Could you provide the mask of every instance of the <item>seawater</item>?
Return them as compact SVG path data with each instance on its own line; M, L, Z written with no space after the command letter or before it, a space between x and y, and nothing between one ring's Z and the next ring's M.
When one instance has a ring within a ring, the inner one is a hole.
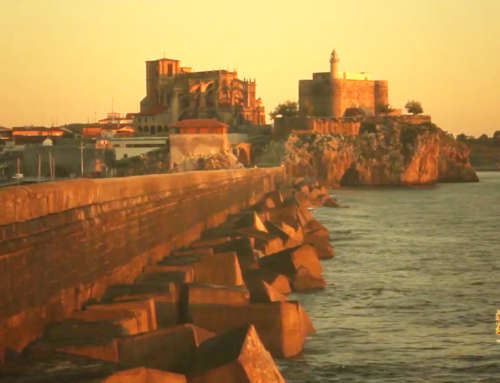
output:
M323 291L306 294L292 294L289 298L298 300L310 316L317 331L306 343L302 354L294 359L277 362L288 383L352 382L375 383L404 382L432 382L443 383L500 382L500 345L497 341L495 315L500 306L500 173L479 173L481 183L467 184L442 184L432 187L396 189L344 189L331 191L348 209L317 208L312 214L329 229L336 258L322 262L328 287Z

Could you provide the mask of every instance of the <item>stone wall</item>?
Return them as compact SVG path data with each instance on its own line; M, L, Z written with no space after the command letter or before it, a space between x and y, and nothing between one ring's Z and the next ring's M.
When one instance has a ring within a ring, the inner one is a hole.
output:
M172 168L174 164L179 164L189 156L206 155L214 152L218 152L222 149L226 149L229 147L227 135L221 134L172 134L170 137L170 167Z
M357 135L361 125L361 121L359 120L348 118L349 119L327 118L301 117L295 117L291 118L277 118L275 121L275 135L278 137L286 137L291 133L299 134L302 133L315 133L319 134L336 133L340 133L348 135Z
M383 115L375 116L366 116L363 122L370 124L382 124L388 119L397 123L415 124L428 123L432 122L430 115L416 115L407 114L403 115L397 115L381 116Z
M264 193L275 189L275 184L283 182L283 168L213 171L94 180L77 180L40 184L27 187L13 187L0 190L0 287L0 362L8 349L18 351L43 334L44 325L67 317L72 311L80 308L84 302L102 295L107 285L118 283L131 283L145 265L155 262L168 254L171 249L185 245L196 239L203 230L223 222L227 216L255 203Z

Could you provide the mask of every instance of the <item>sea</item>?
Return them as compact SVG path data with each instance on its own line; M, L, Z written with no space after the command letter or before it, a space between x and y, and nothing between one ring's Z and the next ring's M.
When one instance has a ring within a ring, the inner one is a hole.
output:
M300 302L311 318L317 332L307 339L302 354L291 360L277 362L287 383L325 383L329 382L390 383L436 382L445 383L500 382L500 337L496 335L496 311L500 309L500 172L479 173L480 183L440 184L432 187L343 189L330 191L346 208L337 209L318 207L312 213L329 231L335 251L334 259L322 261L327 287L323 291L290 294L289 298Z

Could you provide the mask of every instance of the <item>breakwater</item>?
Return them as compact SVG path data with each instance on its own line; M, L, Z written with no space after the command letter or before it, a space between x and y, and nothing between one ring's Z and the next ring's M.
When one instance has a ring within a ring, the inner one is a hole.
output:
M96 377L109 380L124 375L132 381L181 381L197 382L228 381L284 381L271 358L289 358L300 353L306 337L314 331L309 318L297 302L287 300L286 293L323 288L325 284L319 259L333 257L327 230L312 217L307 209L312 204L335 205L322 187L302 182L286 188L282 168L215 172L202 172L163 176L132 177L124 180L76 181L13 189L0 200L10 213L2 220L2 261L10 262L1 271L12 279L27 269L33 277L29 282L21 278L27 293L38 287L40 303L24 307L21 293L16 314L10 300L2 300L2 305L15 313L2 322L2 343L7 367L0 371L9 381L19 381L32 375L45 379L66 377L78 382L88 365L94 366ZM93 228L100 241L89 241ZM13 362L12 356L22 351L22 358ZM57 261L71 268L57 270ZM94 267L91 274L84 268L97 264L102 268ZM80 240L73 247L67 237ZM34 262L38 257L44 258L44 264ZM166 370L171 376L161 375Z

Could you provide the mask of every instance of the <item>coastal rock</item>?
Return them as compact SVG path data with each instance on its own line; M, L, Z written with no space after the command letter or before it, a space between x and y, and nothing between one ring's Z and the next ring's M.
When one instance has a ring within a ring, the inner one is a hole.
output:
M373 126L365 123L356 137L336 133L326 134L313 134L297 136L291 135L285 145L285 160L288 177L315 177L328 186L371 186L428 184L439 182L477 182L477 176L469 163L469 151L466 146L458 142L431 123L415 124L399 124L388 119L384 124Z

